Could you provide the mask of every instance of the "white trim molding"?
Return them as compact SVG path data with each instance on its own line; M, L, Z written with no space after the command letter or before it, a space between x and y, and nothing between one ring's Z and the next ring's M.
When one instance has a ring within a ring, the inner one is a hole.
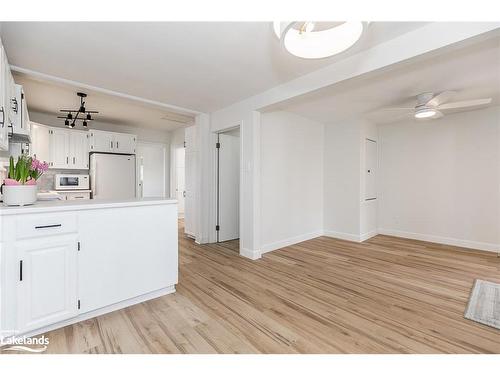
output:
M323 230L312 232L293 237L286 239L263 245L262 244L261 250L261 254L265 253L285 247L297 244L298 243L309 240L319 237L323 235Z
M253 250L245 248L240 248L240 255L251 260L256 260L261 258L262 256L262 255L261 251L257 250Z
M323 234L324 236L344 240L355 242L361 242L361 236L354 234L329 230L324 230Z
M471 249L487 251L498 253L500 253L500 244L488 243L448 237L402 231L398 230L379 228L378 231L379 234L424 241L447 245L455 246L460 247Z
M177 113L189 115L197 115L202 113L202 112L195 110L148 99L111 90L67 79L54 76L47 74L24 68L19 66L11 65L11 70L26 76L35 78L47 82L54 82L65 86L76 87L87 90L134 101L140 102L144 104L165 109Z
M373 231L368 232L361 235L359 239L359 242L363 242L379 234L377 230L373 230Z

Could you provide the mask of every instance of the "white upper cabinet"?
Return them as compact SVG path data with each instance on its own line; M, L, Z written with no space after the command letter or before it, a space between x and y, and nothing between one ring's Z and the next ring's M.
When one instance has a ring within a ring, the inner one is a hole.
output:
M131 154L135 154L136 150L136 136L131 134L117 133L105 131L94 130L90 130L90 152L103 152L110 153Z
M117 153L132 154L136 154L136 137L135 135L120 133L114 133L114 137L115 151Z
M27 110L23 88L21 85L15 84L12 77L11 84L12 90L10 104L11 113L12 131L12 140L17 141L28 142L29 144L31 133L30 128L30 124L28 120Z
M51 168L58 169L69 168L69 158L70 146L69 142L70 136L69 132L65 129L51 128L50 133L49 149L50 159L49 167Z
M8 79L9 67L5 52L0 42L0 150L8 150L8 126L9 100L10 102L9 93L10 92Z
M69 147L70 158L69 161L69 167L73 169L89 169L89 136L88 132L82 131L78 131L70 130Z
M49 145L50 135L50 128L46 126L31 122L31 138L30 155L41 161L50 162L50 149Z
M114 152L113 145L113 133L104 131L90 130L90 152Z
M50 128L49 133L49 157L50 161L49 166L54 169L88 169L89 158L88 153L88 132L69 129ZM34 153L36 153L36 148L34 148Z

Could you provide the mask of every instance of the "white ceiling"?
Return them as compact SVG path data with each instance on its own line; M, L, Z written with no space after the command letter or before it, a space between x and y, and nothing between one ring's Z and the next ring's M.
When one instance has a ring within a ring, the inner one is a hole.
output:
M407 63L402 67L387 70L373 77L361 77L281 103L265 110L283 110L295 113L323 123L334 123L355 116L361 116L380 124L393 122L405 118L413 118L412 113L404 114L380 110L386 107L415 107L416 95L425 92L437 93L447 90L458 91L452 101L490 97L494 98L492 105L500 105L500 37L491 40L448 52L438 57Z
M76 94L79 90L87 93L86 104L86 109L100 111L93 116L96 121L113 124L118 124L167 131L171 131L184 126L188 123L194 123L194 118L169 112L164 109L133 100L126 99L84 89L48 82L40 81L21 74L14 74L15 82L23 86L29 111L39 112L52 115L55 123L64 123L64 119L57 119L61 114L60 109L73 109L79 107L80 99Z
M111 22L97 23L76 22L72 23L38 22L4 22L1 29L3 41L11 64L34 71L151 100L205 112L213 111L325 66L356 52L370 47L422 26L425 23L409 22L375 22L370 24L368 31L359 43L345 53L324 60L306 60L295 57L281 50L270 22L207 22L115 23ZM33 107L44 106L37 102L38 96L33 95Z

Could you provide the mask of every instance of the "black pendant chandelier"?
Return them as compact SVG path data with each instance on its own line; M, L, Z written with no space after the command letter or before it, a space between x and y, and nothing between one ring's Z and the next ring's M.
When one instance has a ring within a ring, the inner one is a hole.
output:
M80 108L73 110L61 109L60 111L68 114L65 116L58 116L58 118L65 119L65 125L69 128L74 128L76 124L76 121L82 121L82 126L86 128L89 121L93 121L92 114L99 113L98 111L90 111L85 108L85 103L84 99L88 95L79 91L76 95L80 97Z

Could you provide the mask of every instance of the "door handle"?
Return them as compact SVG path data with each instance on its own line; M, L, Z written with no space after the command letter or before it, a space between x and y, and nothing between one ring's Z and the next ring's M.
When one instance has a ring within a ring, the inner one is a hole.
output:
M1 125L2 129L5 125L5 116L4 107L2 106L0 110L2 114L2 118Z
M19 267L20 274L19 272L20 280L21 281L23 281L23 260L20 260L20 267L19 265L20 269Z

